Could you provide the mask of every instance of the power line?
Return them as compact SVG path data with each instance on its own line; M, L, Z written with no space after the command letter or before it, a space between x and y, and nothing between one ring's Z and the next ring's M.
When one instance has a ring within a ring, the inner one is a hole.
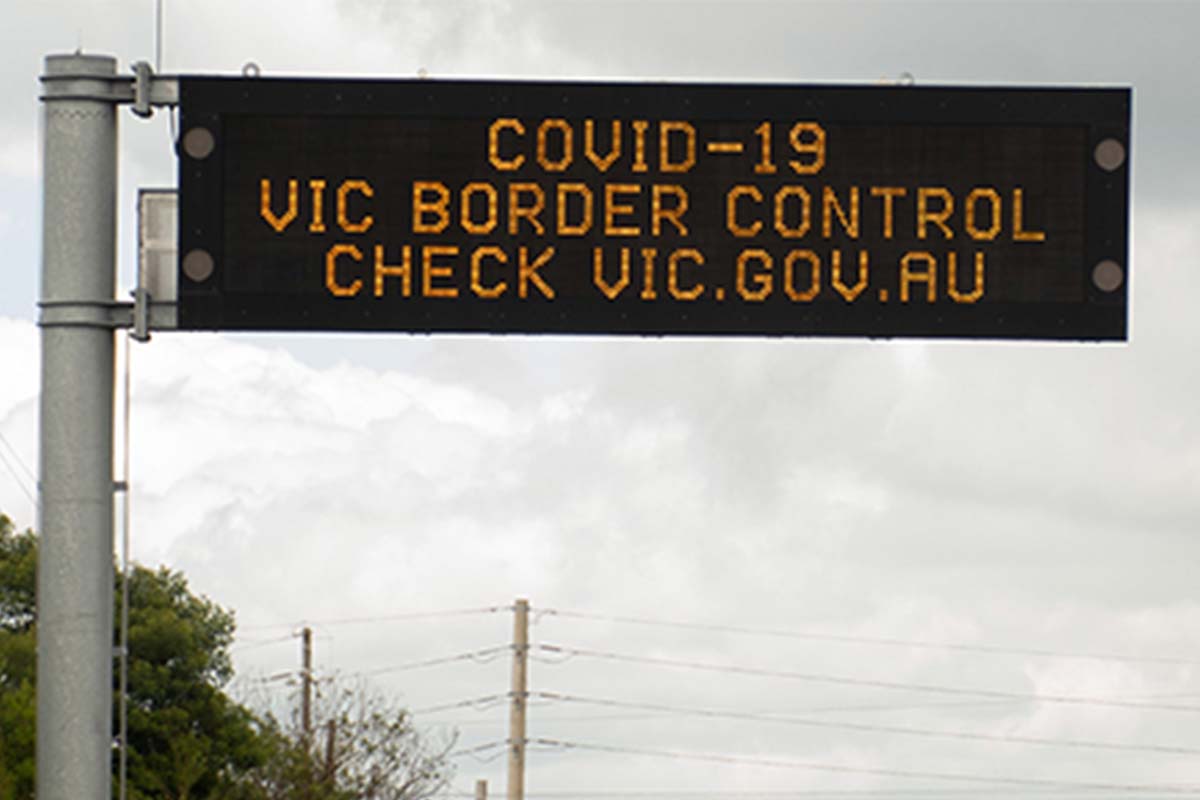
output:
M776 723L816 728L963 740L1128 752L1142 752L1169 755L1200 755L1200 748L1162 745L1146 745L1079 740L1055 739L1014 735L1003 735L897 726L821 720L785 715L678 707L649 703L636 703L603 698L595 698L551 692L536 692L533 696L563 702L700 717Z
M464 708L473 708L480 711L486 710L511 699L512 693L490 695L410 710L411 714L415 715Z
M241 677L235 678L235 682L250 685L266 684L284 680L291 681L296 678L298 674L297 670L292 669L278 672L266 676L250 677Z
M976 708L980 707L1009 705L1018 701L1007 699L1002 700L987 700L893 704L873 704L816 706L801 709L806 713L850 713L904 711L952 708ZM661 713L647 712L635 714L599 714L576 716L538 716L545 723L587 723L625 721L643 721L658 718ZM430 724L440 724L451 726L497 725L495 720L477 720L448 719L444 720L425 720ZM549 708L553 704L545 703L536 703L543 708Z
M505 749L509 743L505 740L488 743L469 748L461 749L452 752L446 755L452 758L464 756L471 756L484 763L490 762L505 754ZM499 750L499 752L489 757L481 758L477 754L483 752L494 751Z
M494 660L495 656L510 649L507 644L493 647L442 657L381 667L367 670L345 673L350 676L370 677L385 674L407 671L465 661L473 661L477 663L487 663ZM294 641L295 636L290 634L284 637L257 641L241 646L239 650L244 651L277 643ZM260 682L271 682L294 674L296 670L289 670L264 678L245 680Z
M870 637L791 630L756 628L714 624L652 619L638 617L607 615L549 608L537 610L539 615L623 624L650 626L778 638L928 649L999 655L1034 656L1072 659L1195 666L1200 664L1200 658L1130 655L1126 654L1077 652L1049 649L951 643L881 637Z
M413 670L463 661L474 661L478 663L487 663L493 660L497 654L508 651L512 648L508 645L502 645L448 656L376 668L350 674L365 676L371 676Z
M36 480L25 466L17 453L0 431L0 440L11 453L9 457L0 449L0 463L3 463L7 470L13 478L18 487L36 509L38 504L35 494L29 487L25 478L19 474L9 461L10 457L19 464L26 473L30 475L30 479L36 486Z
M932 708L969 708L985 706L1008 705L1015 701L1007 700L976 700L978 701L937 702L902 704L874 704L827 706L815 706L803 710L808 713L852 712L875 711L895 711L922 710ZM596 714L580 716L549 716L539 715L539 719L547 723L586 723L624 721L642 721L658 718L660 713L647 712L636 714ZM497 725L495 720L475 720L448 719L444 720L425 720L429 724L440 724L451 726ZM538 703L543 708L550 708L554 704Z
M294 641L296 637L289 633L288 635L266 639L243 639L232 644L229 649L232 651L243 652L275 644Z
M489 614L508 610L508 607L492 606L492 607L445 610L439 611L399 613L382 615L304 620L296 622L268 623L238 627L242 630L261 630L302 627L306 625L313 626L328 626L423 620Z
M0 441L9 452L14 460L32 483L36 485L37 481L36 475L26 464L16 449L0 430Z
M555 749L576 750L716 763L863 775L911 779L960 781L996 786L1053 788L1075 790L1156 792L1173 795L1200 795L1200 789L1192 786L1132 784L1066 781L1066 780L975 775L971 774L864 767L835 764L709 753L702 753L575 742L537 737L529 743Z
M1024 693L982 689L967 689L928 684L898 682L730 665L725 665L609 652L542 644L539 648L548 652L563 653L606 660L752 676L796 680L828 684L893 690L916 691L955 696L969 696L1011 700L1101 706L1122 708L1196 713L1200 711L1200 706L1125 701L1105 698Z
M474 708L483 710L494 706L509 699L509 695L505 693L489 695L454 702L410 710L411 715L432 713L461 708Z

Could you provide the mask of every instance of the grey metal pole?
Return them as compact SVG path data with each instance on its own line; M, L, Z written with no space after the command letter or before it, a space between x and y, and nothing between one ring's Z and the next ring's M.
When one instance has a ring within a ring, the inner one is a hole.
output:
M40 407L40 545L38 579L36 786L38 800L106 800L111 795L113 615L113 475L114 333L111 318L116 284L116 102L111 91L117 62L110 57L77 54L46 57L43 80L43 223L41 309L42 372Z

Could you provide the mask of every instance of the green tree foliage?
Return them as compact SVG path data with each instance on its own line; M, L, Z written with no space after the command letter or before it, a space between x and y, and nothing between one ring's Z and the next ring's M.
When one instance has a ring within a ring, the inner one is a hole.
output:
M0 514L0 800L13 800L32 797L34 780L35 695L34 682L36 658L35 628L36 540L31 531L17 533L9 517Z
M209 600L192 594L183 575L166 569L153 570L137 567L130 574L128 741L128 796L131 800L215 798L225 796L242 774L267 762L278 742L262 733L263 725L246 709L231 701L222 690L233 674L228 652L235 626L232 615ZM33 797L34 788L36 637L36 574L37 540L32 531L16 532L10 519L0 516L0 800ZM117 619L119 619L121 576L116 574Z
M303 732L298 714L292 716L289 724L272 723L288 742L301 743L300 751L270 761L265 767L252 773L253 784L267 800L290 800L301 797L316 800L426 800L444 791L454 774L447 756L456 739L452 736L435 743L427 741L413 725L408 713L364 683L349 685L337 681L325 685L315 698L311 736Z
M235 627L232 615L209 600L192 595L183 576L164 568L154 571L137 566L130 574L128 742L129 797L135 800L142 798L203 798L221 796L241 774L264 763L270 755L270 744L261 734L261 726L249 711L230 700L223 690L233 674L228 652ZM118 574L118 618L120 579Z
M323 780L340 788L352 797L373 800L425 800L438 794L448 787L453 775L448 755L455 741L453 736L435 744L428 743L416 730L409 715L382 695L372 691L365 685L347 688L334 688L330 695L323 733L332 739L334 747L325 749L326 760L317 755Z
M307 741L296 720L284 725L270 715L258 716L224 693L233 673L229 650L234 631L234 615L209 600L191 593L184 575L169 570L132 569L129 586L128 737L128 797L132 800L424 800L443 789L451 778L446 755L451 742L432 749L421 739L405 712L365 689L323 691L317 710L322 732L334 731L333 749L326 739ZM32 531L16 532L10 519L0 514L0 800L26 800L34 795L37 539ZM120 617L121 575L115 575L118 621Z

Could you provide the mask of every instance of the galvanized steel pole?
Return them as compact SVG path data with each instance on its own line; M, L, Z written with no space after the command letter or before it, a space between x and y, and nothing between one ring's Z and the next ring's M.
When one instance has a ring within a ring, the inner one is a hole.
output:
M116 270L117 104L113 89L117 61L110 57L77 54L46 57L43 80L43 224L41 306L42 372L40 406L40 542L38 582L36 785L38 800L106 800L111 795L113 614L113 491L114 323Z

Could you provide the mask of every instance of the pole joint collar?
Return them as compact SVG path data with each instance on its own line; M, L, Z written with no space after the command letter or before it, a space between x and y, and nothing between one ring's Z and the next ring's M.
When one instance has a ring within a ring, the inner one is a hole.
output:
M38 325L43 328L64 327L76 327L110 329L128 328L133 326L133 303L113 301L106 302L100 301L59 300L39 302L40 314Z
M138 116L149 117L154 107L173 107L179 104L179 87L177 78L172 76L156 76L147 62L139 62L133 65L134 75L105 74L85 57L77 57L79 68L75 69L71 57L50 57L47 61L47 73L40 77L43 88L40 98L43 102L69 100L98 102L112 104L131 104Z

